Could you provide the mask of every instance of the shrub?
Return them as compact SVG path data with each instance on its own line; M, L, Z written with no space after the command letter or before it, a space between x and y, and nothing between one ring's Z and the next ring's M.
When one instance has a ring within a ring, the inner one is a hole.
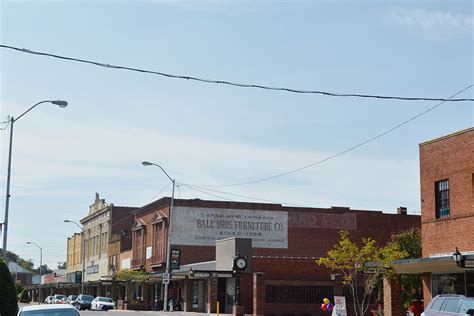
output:
M23 303L28 303L29 301L29 295L27 290L25 289L21 292L20 297L20 302Z
M16 290L12 276L5 262L0 258L0 299L0 315L5 316L15 316L18 311L18 304L17 299Z

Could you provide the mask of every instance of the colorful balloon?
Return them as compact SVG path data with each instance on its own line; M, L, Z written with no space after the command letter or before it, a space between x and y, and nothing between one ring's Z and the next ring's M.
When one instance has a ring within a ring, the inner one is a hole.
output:
M329 304L330 302L331 301L327 298L324 298L323 300L324 304Z
M322 303L324 304L321 305L321 308L323 311L327 311L327 304Z
M334 305L330 303L328 304L327 305L327 311L331 312L332 311L334 306L332 306Z

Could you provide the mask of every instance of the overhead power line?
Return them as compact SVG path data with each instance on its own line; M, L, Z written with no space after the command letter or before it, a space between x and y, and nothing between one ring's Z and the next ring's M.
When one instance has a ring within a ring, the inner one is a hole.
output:
M236 183L216 185L193 185L198 187L205 188L232 187L252 184L272 180L277 178L295 173L314 166L318 165L335 158L345 154L358 148L366 144L374 141L398 129L412 121L424 115L440 106L452 98L473 87L472 84L458 92L453 95L447 99L406 120L383 132L366 140L344 150L320 160L289 171L283 172L275 175L253 180L249 181Z
M162 76L167 78L189 80L212 84L218 84L244 88L251 88L267 90L288 92L302 94L315 94L334 97L347 97L364 98L387 99L406 101L447 101L451 102L474 101L474 98L452 99L417 97L389 96L383 95L360 94L354 93L340 93L317 90L308 90L284 87L275 87L259 84L233 82L225 80L218 80L203 78L187 75L179 75L150 70L131 67L111 64L94 61L61 55L36 51L31 50L29 49L6 45L0 45L0 48L9 49L24 53L54 58L64 60L88 64L113 69L125 70Z
M303 207L300 205L272 200L264 199L256 197L249 196L232 193L216 190L211 189L199 186L189 185L191 184L180 183L181 185L190 189L198 191L207 194L216 196L216 197L232 201L232 200L227 199L220 196L209 193L204 191L216 192L217 193L244 198L250 199L263 202L280 204L284 205L293 206Z

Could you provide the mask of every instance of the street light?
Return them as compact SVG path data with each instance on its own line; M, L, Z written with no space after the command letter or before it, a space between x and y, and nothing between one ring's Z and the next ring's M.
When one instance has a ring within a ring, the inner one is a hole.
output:
M457 266L462 267L463 259L464 259L462 254L459 251L457 247L456 248L455 254L454 252L452 255L455 262L456 262Z
M40 276L39 293L38 300L39 298L39 304L41 304L42 300L41 289L42 291L41 275L42 277L42 249L37 243L28 241L26 244L32 244L39 248L40 250L40 267L39 265L40 271L39 269Z
M169 265L170 263L171 241L171 232L172 218L174 203L175 181L175 179L172 179L164 169L160 165L146 161L143 161L142 164L144 166L149 166L153 165L159 167L172 183L173 184L172 191L172 195L170 208L169 213L167 244L166 263L166 268L165 273L169 281L163 284L165 285L164 290L164 311L168 311L168 294L169 282L171 279L171 273Z
M81 294L84 294L84 285L85 265L85 232L83 228L76 222L71 220L67 220L67 219L63 221L66 223L72 223L74 224L81 230L83 243L82 248L82 264L81 283Z
M16 118L12 117L9 118L10 128L9 152L8 161L7 182L6 189L5 210L3 228L4 229L3 234L3 256L6 260L7 248L7 243L8 221L9 208L10 190L11 167L12 147L13 135L13 131L14 123L33 109L37 106L44 103L50 103L60 106L58 107L65 108L68 104L68 102L63 100L44 100L46 101L41 101L35 104L23 113Z

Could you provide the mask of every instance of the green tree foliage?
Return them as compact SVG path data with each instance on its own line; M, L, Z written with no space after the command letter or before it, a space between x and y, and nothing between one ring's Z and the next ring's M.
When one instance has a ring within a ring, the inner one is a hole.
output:
M25 289L23 289L23 290L19 296L20 302L23 303L28 303L29 301L29 295L27 290Z
M52 273L54 271L50 269L47 264L43 264L42 267L42 271L41 271L43 275ZM36 274L40 274L40 267L37 268L32 270L33 273Z
M356 316L361 316L366 313L370 304L369 300L378 282L380 275L376 273L363 275L363 273L368 263L372 264L376 262L380 262L379 249L376 245L376 241L370 238L363 238L361 248L350 240L348 231L341 231L339 243L332 249L327 252L327 257L316 260L316 263L341 273L343 277L343 284L349 287L354 303L354 311ZM361 285L363 289L362 293L360 290Z
M0 311L0 315L5 316L14 316L17 314L18 310L17 296L15 286L13 281L12 276L5 262L1 258L0 261Z
M6 255L6 261L9 262L18 262L20 258L19 256L14 253L7 250ZM3 254L3 249L1 248L0 247L0 252L2 252Z
M391 236L391 241L381 251L381 256L383 264L387 269L386 276L390 278L399 278L402 288L402 297L405 304L409 304L413 299L422 297L422 279L421 275L397 275L392 267L392 261L421 257L421 229L415 228Z
M126 291L127 295L126 299L134 299L134 295L133 291L135 288L135 291L144 283L146 278L146 274L145 271L141 270L131 270L125 269L120 271L116 274L115 279L121 281L126 281ZM131 286L134 285L134 287Z

